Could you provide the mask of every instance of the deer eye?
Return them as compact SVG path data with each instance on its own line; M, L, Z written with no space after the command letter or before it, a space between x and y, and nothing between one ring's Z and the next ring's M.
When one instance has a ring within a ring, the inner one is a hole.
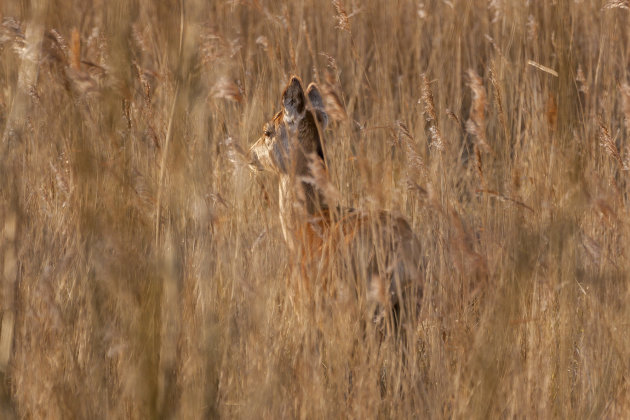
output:
M268 123L267 123L263 125L263 132L265 137L270 137L272 134L271 125Z

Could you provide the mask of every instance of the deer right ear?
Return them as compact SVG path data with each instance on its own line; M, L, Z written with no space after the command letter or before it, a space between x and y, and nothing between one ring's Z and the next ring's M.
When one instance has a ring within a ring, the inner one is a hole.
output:
M312 107L315 112L318 121L322 129L326 128L328 121L328 116L325 110L323 99L316 84L311 82L307 89L307 95Z
M284 122L290 125L297 123L304 117L306 108L306 102L304 92L300 81L297 76L292 76L290 81L285 90L282 97L284 110Z

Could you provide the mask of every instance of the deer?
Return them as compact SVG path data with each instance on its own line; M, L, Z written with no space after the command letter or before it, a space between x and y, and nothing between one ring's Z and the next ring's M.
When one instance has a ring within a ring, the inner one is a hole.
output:
M309 285L315 267L321 267L336 258L356 281L357 287L376 308L375 316L383 319L390 314L395 324L408 312L417 311L422 293L423 263L419 242L406 219L386 211L368 212L340 206L338 195L330 183L323 137L328 121L323 99L316 84L311 82L304 92L299 76L292 75L282 94L282 108L263 127L263 134L249 149L250 169L255 172L264 171L273 173L278 181L280 222L284 239L290 253L301 259L302 277Z

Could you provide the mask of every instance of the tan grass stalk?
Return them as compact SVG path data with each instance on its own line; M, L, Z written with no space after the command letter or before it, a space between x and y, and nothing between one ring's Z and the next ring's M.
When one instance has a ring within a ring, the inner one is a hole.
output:
M440 130L438 125L433 96L426 74L422 75L421 87L422 95L421 100L424 106L424 115L430 138L430 146L435 148L440 151L444 150L444 144Z
M336 28L349 33L351 32L350 27L350 23L348 15L343 6L339 0L333 0L332 3L335 9L336 13L335 18L337 19L337 23Z
M450 252L460 253L461 258L454 258L453 261L459 272L470 274L472 273L481 274L487 271L487 265L485 259L482 255L475 251L473 246L474 242L473 237L465 225L464 221L460 215L455 209L451 208L447 213L450 227L455 231L450 241Z
M466 123L466 129L468 133L472 135L475 140L477 145L485 151L493 153L493 151L487 141L486 132L485 111L487 99L486 91L483 85L481 77L472 69L469 69L467 73L468 80L467 83L472 92L472 99L470 113L470 117Z
M264 51L268 51L269 45L269 43L268 38L263 35L261 35L256 38L255 43L261 47Z
M559 76L558 72L549 67L543 65L536 62L532 60L527 60L527 64L538 69L551 75L555 77Z
M485 189L486 188L486 184L484 176L482 158L481 154L480 149L477 145L474 146L475 160L475 168L480 180L480 184L481 184L483 189Z
M492 17L491 21L492 23L496 23L500 21L504 14L504 7L503 0L490 0L489 4L488 5L488 10L492 12Z
M10 310L3 310L0 328L0 372L6 372L9 364L12 348L14 328L14 313Z
M604 5L601 10L616 9L621 9L630 10L630 3L626 0L608 0Z
M587 252L587 253L598 266L601 262L602 249L600 244L588 235L584 234L582 236L582 245Z
M588 95L589 91L589 86L588 86L586 77L583 70L582 66L580 65L577 70L576 79L577 84L578 83L578 90L586 95Z
M427 169L423 158L417 150L415 140L409 131L405 123L401 121L396 121L395 127L396 127L397 138L396 139L398 143L404 146L406 152L407 166L410 170L410 176L416 179L419 175L425 182L428 178Z
M456 123L461 130L464 131L464 128L460 119L453 111L448 108L447 107L446 112L447 116Z
M499 120L503 131L504 139L508 139L508 129L506 116L503 103L502 95L498 81L496 75L494 63L491 66L489 71L490 79L492 85L495 93L494 98L495 105L498 111Z
M79 31L75 28L72 29L71 36L70 55L71 61L70 59L72 69L79 71L81 67L81 43Z
M397 130L396 137L396 142L404 147L406 156L407 175L405 179L407 190L415 192L422 201L434 202L435 198L435 192L428 173L424 160L418 151L415 140L409 131L406 125L401 121L397 121L395 125Z
M227 77L221 77L215 84L211 90L210 96L214 98L220 98L225 99L239 103L242 103L243 97L239 88L232 80Z
M2 18L0 14L2 22L0 25L0 45L7 43L21 43L26 38L21 28L21 24L15 18L11 17L6 17Z
M155 209L155 194L153 188L154 187L147 178L137 170L135 170L131 178L131 184L136 196L136 202L138 206L142 211L143 214L148 214L152 216Z
M315 63L316 62L316 54L313 47L310 32L307 27L306 22L302 22L301 31L305 38L308 51L312 61ZM313 77L316 84L321 84L321 80L317 66L313 66Z
M532 208L523 202L517 199L510 197L504 195L496 191L480 189L475 192L486 194L499 200L505 202L510 202L526 209L532 212L534 212L533 208Z
M252 163L245 150L231 137L227 137L224 141L227 151L227 155L228 159L233 165L235 169L240 169L248 166Z
M326 111L332 122L333 121L342 122L347 120L348 117L344 106L338 94L332 86L326 83L322 84L322 94L324 98Z
M64 66L68 66L68 61L71 54L70 49L65 39L59 32L54 29L52 29L46 33L46 38L51 41L52 41L46 51L51 58L59 63Z
M627 170L629 169L624 163L615 143L614 139L612 138L608 129L604 124L602 119L603 118L599 117L599 139L600 145L606 152L610 156L617 162L622 170Z
M172 134L175 111L178 100L180 87L179 78L177 78L176 87L170 112L168 126L164 146L159 175L156 203L155 237L156 244L159 248L160 231L161 201L164 179L166 163L167 163L168 150ZM183 47L184 23L184 9L183 0L180 0L180 35L178 49L178 56L180 61L182 59Z
M549 127L553 132L557 127L557 122L558 110L556 98L552 93L549 93L546 103L546 111L545 113L547 122Z
M630 85L624 82L620 87L621 102L621 106L625 125L628 133L630 133Z
M6 216L0 241L0 245L5 249L2 262L3 263L2 278L2 296L0 317L2 317L0 328L0 372L6 372L9 363L13 343L14 315L14 289L17 278L17 261L15 249L15 242L17 226L17 217L15 213L11 212Z
M534 16L530 14L528 17L527 23L526 28L527 26L527 37L528 41L532 42L532 43L537 41L538 37L539 27Z

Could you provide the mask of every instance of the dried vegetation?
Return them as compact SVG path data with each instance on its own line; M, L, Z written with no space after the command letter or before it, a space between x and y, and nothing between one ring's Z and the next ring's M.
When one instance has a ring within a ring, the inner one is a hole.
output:
M627 1L363 1L171 0L165 1L33 0L0 3L0 417L36 418L498 418L627 418L630 414L630 263L627 245L630 241L630 13ZM278 106L277 98L291 73L319 82L331 123L325 134L332 186L346 206L397 211L406 216L423 245L428 277L419 319L409 325L406 340L376 339L357 299L343 289L345 278L337 276L338 292L333 295L316 284L305 291L291 266L278 221L277 192L272 179L250 176L243 153Z

